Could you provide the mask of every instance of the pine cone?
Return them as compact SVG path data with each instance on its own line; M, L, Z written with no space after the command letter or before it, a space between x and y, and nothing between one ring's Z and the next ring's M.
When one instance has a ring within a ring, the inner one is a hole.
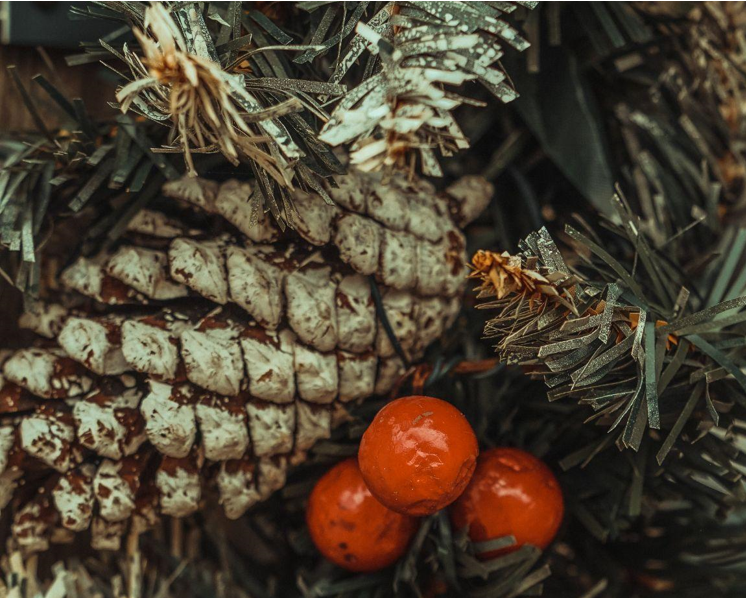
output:
M35 305L22 319L22 325L55 342L43 341L4 357L0 398L0 507L12 505L14 537L27 550L43 550L60 527L75 533L91 527L93 546L113 548L128 525L148 526L160 514L183 517L199 509L206 487L216 488L228 517L235 518L285 484L287 465L297 463L317 440L327 438L347 403L389 391L410 361L416 361L457 315L466 272L464 236L458 229L480 212L492 193L488 182L466 176L440 196L426 183L356 173L342 177L330 192L338 205L328 205L320 195L297 192L294 230L280 231L266 214L252 214L253 183L186 178L166 184L156 209L143 210L132 220L123 241L106 251L76 260L60 275L65 305ZM396 338L390 338L381 322L381 308Z

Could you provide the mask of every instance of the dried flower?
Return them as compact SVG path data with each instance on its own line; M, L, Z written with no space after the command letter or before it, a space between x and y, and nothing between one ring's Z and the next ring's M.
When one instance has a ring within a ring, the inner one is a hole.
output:
M482 279L482 283L478 290L478 297L495 296L499 300L511 294L516 294L532 296L542 294L548 296L558 296L558 290L539 272L528 267L523 267L521 256L513 256L506 252L499 254L489 251L479 250L472 259L472 266L474 270L468 277Z
M220 151L234 166L242 160L252 160L282 186L291 187L292 173L288 164L301 157L302 153L297 146L286 138L287 134L268 119L300 108L300 102L291 99L279 108L263 109L257 100L244 86L244 75L228 73L205 52L199 52L199 39L194 42L195 52L189 52L186 40L163 4L155 3L145 10L144 30L135 29L134 33L143 51L142 59L125 47L124 56L132 72L133 80L118 91L117 96L122 112L134 109L157 121L171 120L175 129L174 146L167 149L183 151L189 174L196 177L192 154ZM283 142L278 144L283 153L274 151L268 146L281 137Z

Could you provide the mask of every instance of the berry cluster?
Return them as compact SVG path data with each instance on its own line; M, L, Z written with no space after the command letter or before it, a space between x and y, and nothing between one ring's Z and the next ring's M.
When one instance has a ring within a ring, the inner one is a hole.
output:
M418 519L447 507L453 528L466 531L473 542L481 542L512 535L516 540L514 546L479 554L480 558L492 558L530 544L543 549L549 545L560 527L564 509L562 494L557 480L549 468L537 458L520 449L501 447L479 452L476 436L463 414L444 400L422 396L410 396L393 401L380 410L362 438L358 456L339 463L321 478L311 493L307 510L307 522L311 537L322 554L337 565L352 571L375 571L391 565L403 555L419 527Z

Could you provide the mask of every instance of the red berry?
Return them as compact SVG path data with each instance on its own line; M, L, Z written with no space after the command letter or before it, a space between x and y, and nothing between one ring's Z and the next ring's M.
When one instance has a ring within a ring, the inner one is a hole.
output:
M356 459L351 458L336 465L319 480L311 493L306 514L307 523L312 540L326 558L339 566L354 572L368 572L380 570L394 563L403 555L419 526L418 520L392 511L378 502L369 491L361 475Z
M362 437L358 456L361 472L372 494L386 506L398 512L422 517L436 512L452 502L462 493L473 473L478 453L478 445L473 430L461 412L445 401L425 396L412 396L395 400L380 410Z
M561 490L556 477L543 462L527 452L513 448L495 448L483 452L479 458L475 472L467 488L461 496L449 509L452 524L455 529L462 529L468 526L469 537L476 543L511 535L515 537L517 546L481 554L482 558L490 558L511 552L525 544L530 544L542 549L546 548L554 538L562 522L564 506Z

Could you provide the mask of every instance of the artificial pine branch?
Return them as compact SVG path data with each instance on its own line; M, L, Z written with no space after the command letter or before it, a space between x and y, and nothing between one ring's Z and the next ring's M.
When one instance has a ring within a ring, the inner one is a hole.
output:
M509 53L505 60L523 97L516 107L546 153L585 198L607 214L613 213L609 201L615 184L620 183L634 211L640 215L642 226L649 228L656 246L692 222L692 209L705 224L698 235L718 235L719 210L727 206L739 215L743 210L744 159L742 155L744 107L739 99L744 93L744 54L740 43L745 27L739 5L727 2L695 2L682 5L636 2L575 6L542 5L536 10L538 24L526 62Z
M468 147L468 143L452 113L460 105L484 105L450 91L448 86L461 87L468 81L477 80L502 102L509 102L517 96L502 68L495 65L503 55L501 44L506 43L521 52L529 45L503 18L519 6L536 7L536 2L503 3L499 6L480 2L421 2L389 2L366 23L357 21L356 32L345 52L336 63L331 82L344 81L348 70L363 53L366 48L380 59L380 67L347 93L336 106L331 118L322 128L318 138L333 146L351 144L351 162L366 171L377 170L385 166L411 170L418 155L424 175L443 176L436 154L449 156Z
M743 21L728 3L698 3L677 8L654 4L594 5L591 10L547 10L548 45L541 39L540 75L532 83L519 68L515 71L526 102L518 108L548 153L575 185L610 215L597 228L572 226L565 229L573 251L566 254L572 269L541 261L547 249L529 238L520 263L570 288L579 312L561 308L555 299L520 301L518 292L494 305L504 311L486 327L499 340L498 351L550 385L549 398L571 397L595 410L588 422L613 432L608 438L599 437L567 459L567 463L584 464L615 443L640 449L645 487L637 485L638 496L659 499L660 479L673 482L679 497L693 491L702 504L734 507L743 501L739 423L744 403L743 353L738 338L742 331L744 233L740 226L743 200L742 107L743 54L735 41L743 35ZM599 199L599 176L604 169L620 179L627 198L609 201L613 178ZM553 85L549 72L570 82L563 96ZM574 135L555 135L568 123L573 123Z
M612 234L593 241L594 230L584 234L569 225L566 231L579 258L574 268L568 268L546 230L527 237L518 256L478 253L473 260L473 277L480 279L479 298L495 298L480 306L498 312L486 325L485 336L494 340L501 359L519 364L533 377L542 379L549 387L549 400L570 397L594 410L587 422L606 428L618 446L639 450L646 436L655 438L657 464L680 463L683 444L696 442L718 468L693 477L703 490L718 487L724 505L733 505L746 498L737 480L746 459L740 448L738 423L745 405L746 378L741 371L746 355L737 337L746 319L744 285L731 254L713 255L709 266L720 270L719 293L706 295L702 280L687 275L688 264L675 261L678 256L686 255L687 234L672 238L665 254L653 248L648 235L618 197L614 200L620 225L606 222ZM624 258L616 259L604 247L618 246ZM679 459L668 457L673 448Z

